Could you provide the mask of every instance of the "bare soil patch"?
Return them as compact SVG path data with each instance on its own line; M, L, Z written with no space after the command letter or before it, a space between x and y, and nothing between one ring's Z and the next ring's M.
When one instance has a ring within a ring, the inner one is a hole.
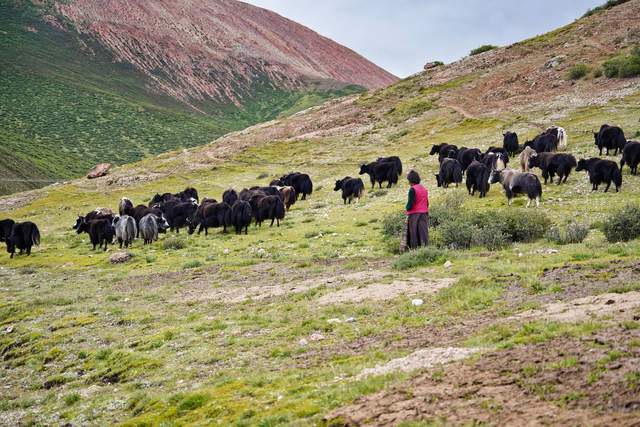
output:
M456 362L438 368L376 394L359 398L354 404L331 412L325 418L332 425L358 426L396 425L404 421L417 420L430 420L453 425L480 423L498 425L637 425L640 414L640 390L637 384L629 380L640 365L640 349L629 344L640 338L640 331L617 327L601 332L590 340L562 337L546 343L525 346L485 354L476 361ZM611 354L619 355L613 361Z
M409 372L420 369L429 368L439 364L443 364L463 359L478 351L478 349L472 348L463 348L447 347L445 348L431 348L418 350L404 357L391 360L385 364L365 369L356 377L360 379L368 376L383 375L396 371Z
M409 297L433 294L442 289L450 286L456 281L452 278L429 280L412 277L404 280L397 280L387 284L376 283L365 286L351 287L323 295L317 302L321 305L328 305L337 303L360 302L367 300L374 301L381 301L390 300L402 295Z
M586 297L567 302L550 303L541 309L526 311L510 318L510 320L539 319L551 320L567 322L577 322L604 316L614 316L615 318L628 317L633 317L635 313L640 309L640 292L635 291L622 294L610 293Z

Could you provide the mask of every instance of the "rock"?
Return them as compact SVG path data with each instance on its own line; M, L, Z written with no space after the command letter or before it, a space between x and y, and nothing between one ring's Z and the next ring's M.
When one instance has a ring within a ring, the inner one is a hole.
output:
M87 177L89 179L93 179L105 176L109 173L112 167L113 166L109 163L100 163L88 172Z
M350 317L344 320L346 321L344 322L348 323L352 323L356 321L357 320L353 317Z
M110 262L113 264L117 264L124 263L128 261L133 258L133 254L132 254L128 252L124 252L120 251L122 252L117 252L111 255L110 258Z
M419 306L423 305L424 301L421 299L413 299L412 301L412 305L415 306Z
M302 347L306 346L307 344L308 346L308 340L304 338L303 338L299 340L299 345Z
M443 266L448 269L452 267L452 265L453 265L451 261L447 260L444 264Z
M4 332L8 334L13 332L14 328L15 327L11 326L12 325L6 327Z
M325 339L324 335L323 335L320 333L317 332L310 335L309 338L310 341L320 341Z
M327 320L327 323L334 324L342 323L342 321L340 319L336 318L332 318Z
M552 58L548 61L545 64L545 68L549 69L558 67L566 58L566 55L559 55Z
M443 62L436 61L432 61L427 63L424 65L424 70L430 70L438 67L444 64L441 63Z
M230 250L227 248L226 247L223 251L223 252L225 255L230 253Z

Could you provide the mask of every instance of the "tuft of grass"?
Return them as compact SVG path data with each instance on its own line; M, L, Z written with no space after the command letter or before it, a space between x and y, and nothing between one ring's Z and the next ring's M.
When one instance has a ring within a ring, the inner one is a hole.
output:
M178 250L183 249L187 246L184 240L176 236L172 236L164 240L162 245L164 250Z
M74 392L64 397L64 401L67 406L71 406L80 401L80 396L78 393Z
M579 80L587 76L590 71L590 67L586 64L582 63L578 63L569 68L567 75L567 80Z
M393 263L393 268L397 270L405 270L435 264L439 264L445 261L446 252L436 248L430 247L424 247L411 251L407 252L399 256Z
M545 238L549 241L561 245L580 243L582 243L589 233L589 227L585 225L572 221L563 229L557 226L551 226L545 235Z
M201 261L197 260L192 260L190 261L189 261L183 265L183 269L193 269L201 267L203 264Z

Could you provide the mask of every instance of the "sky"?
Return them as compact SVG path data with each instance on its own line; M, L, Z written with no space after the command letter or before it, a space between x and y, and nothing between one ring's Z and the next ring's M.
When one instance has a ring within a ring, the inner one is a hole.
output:
M506 45L553 30L582 16L587 9L602 4L605 0L243 0L249 3L272 10L352 49L382 67L400 77L405 77L421 70L426 62L436 60L451 62L467 55L470 50L484 44Z

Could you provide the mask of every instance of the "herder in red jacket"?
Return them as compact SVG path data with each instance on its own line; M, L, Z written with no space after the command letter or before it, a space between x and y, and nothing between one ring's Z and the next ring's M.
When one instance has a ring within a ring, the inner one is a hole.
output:
M403 233L400 250L415 249L419 247L428 245L428 216L429 202L427 189L420 184L420 176L416 171L412 170L408 173L407 178L411 186L408 195L408 201L406 207L407 220L405 233Z

